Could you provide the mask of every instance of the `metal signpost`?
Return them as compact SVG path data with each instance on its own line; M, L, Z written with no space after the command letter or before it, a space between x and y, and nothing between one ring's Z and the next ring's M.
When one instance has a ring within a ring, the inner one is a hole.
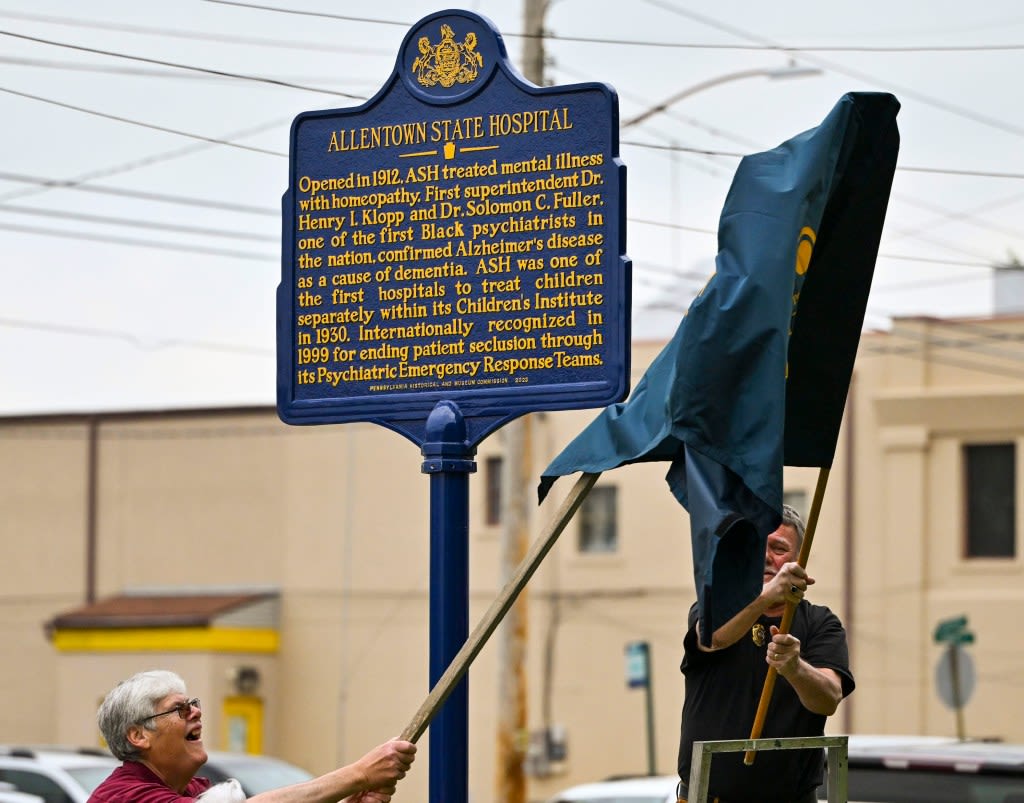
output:
M946 644L946 649L936 668L936 685L941 700L956 712L957 738L962 740L966 739L966 730L964 720L963 708L973 692L975 684L975 674L973 662L970 655L963 650L963 645L974 643L975 634L967 629L967 616L959 616L942 621L937 625L933 635L934 641L939 644Z
M430 473L430 683L433 687L466 640L468 631L468 478L479 441L505 423L528 412L605 406L626 397L629 373L630 264L625 255L625 169L618 157L618 107L613 89L598 82L543 88L527 83L511 66L500 34L489 20L468 11L446 10L423 18L404 37L393 72L375 96L359 107L300 113L291 126L289 186L283 198L282 277L277 296L278 413L290 425L369 421L395 430L421 447L423 473ZM431 725L432 760L429 781L431 803L465 803L467 796L467 688L461 681Z
M628 688L643 688L645 692L645 715L648 768L648 775L652 776L656 775L656 761L653 692L651 674L650 644L646 641L635 641L627 644L625 649L626 669L626 679Z

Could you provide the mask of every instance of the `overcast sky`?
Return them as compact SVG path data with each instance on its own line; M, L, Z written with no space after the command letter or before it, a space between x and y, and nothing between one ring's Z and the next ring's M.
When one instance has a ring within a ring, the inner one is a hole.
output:
M280 280L280 199L287 185L289 124L302 111L358 106L390 76L402 38L420 18L450 6L413 0L246 2L102 0L0 0L0 415L275 403L275 289ZM798 3L743 0L712 4L690 0L554 0L546 16L549 83L601 81L617 90L623 122L676 93L708 83L661 114L621 131L621 157L627 167L627 250L634 263L634 295L639 306L667 299L678 319L710 268L719 213L740 155L768 148L820 122L845 91L889 90L901 100L902 145L866 326L885 330L900 315L983 316L993 312L993 265L1024 257L1024 108L1024 8L1011 0ZM518 2L487 0L459 6L489 17L503 34L513 63L520 64L522 8ZM783 69L791 61L815 74L776 80L748 73Z

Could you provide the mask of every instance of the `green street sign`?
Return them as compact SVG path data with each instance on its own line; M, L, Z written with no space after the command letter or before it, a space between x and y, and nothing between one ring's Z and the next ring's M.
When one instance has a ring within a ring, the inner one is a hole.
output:
M967 616L959 616L939 622L935 629L933 637L936 643L949 642L959 644L973 643L975 638L973 633L966 630L967 624Z

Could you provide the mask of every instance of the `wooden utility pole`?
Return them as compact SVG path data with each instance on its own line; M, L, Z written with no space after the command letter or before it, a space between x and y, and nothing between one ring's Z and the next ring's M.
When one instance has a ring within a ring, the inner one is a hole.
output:
M499 689L495 803L526 803L525 759L527 743L527 685L526 681L527 615L527 593L524 589L501 623L498 644ZM531 419L523 417L507 425L505 460L501 562L501 582L506 584L527 553L529 527L527 489L531 487Z
M527 596L525 588L502 622L499 643L499 689L495 803L526 803L525 762L528 734L526 667L527 625ZM532 462L532 418L528 414L505 426L506 446L503 482L501 576L503 584L509 580L527 553L529 544L529 513L535 481ZM543 20L549 0L524 0L523 74L526 79L537 85L544 85L544 61Z

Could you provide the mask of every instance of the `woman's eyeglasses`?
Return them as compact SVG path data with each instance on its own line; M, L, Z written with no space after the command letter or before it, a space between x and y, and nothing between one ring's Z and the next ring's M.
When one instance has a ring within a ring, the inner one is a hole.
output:
M144 718L138 721L139 724L155 718L167 715L173 713L177 713L182 720L186 720L189 716L192 708L201 709L199 698L193 698L180 703L169 709Z

